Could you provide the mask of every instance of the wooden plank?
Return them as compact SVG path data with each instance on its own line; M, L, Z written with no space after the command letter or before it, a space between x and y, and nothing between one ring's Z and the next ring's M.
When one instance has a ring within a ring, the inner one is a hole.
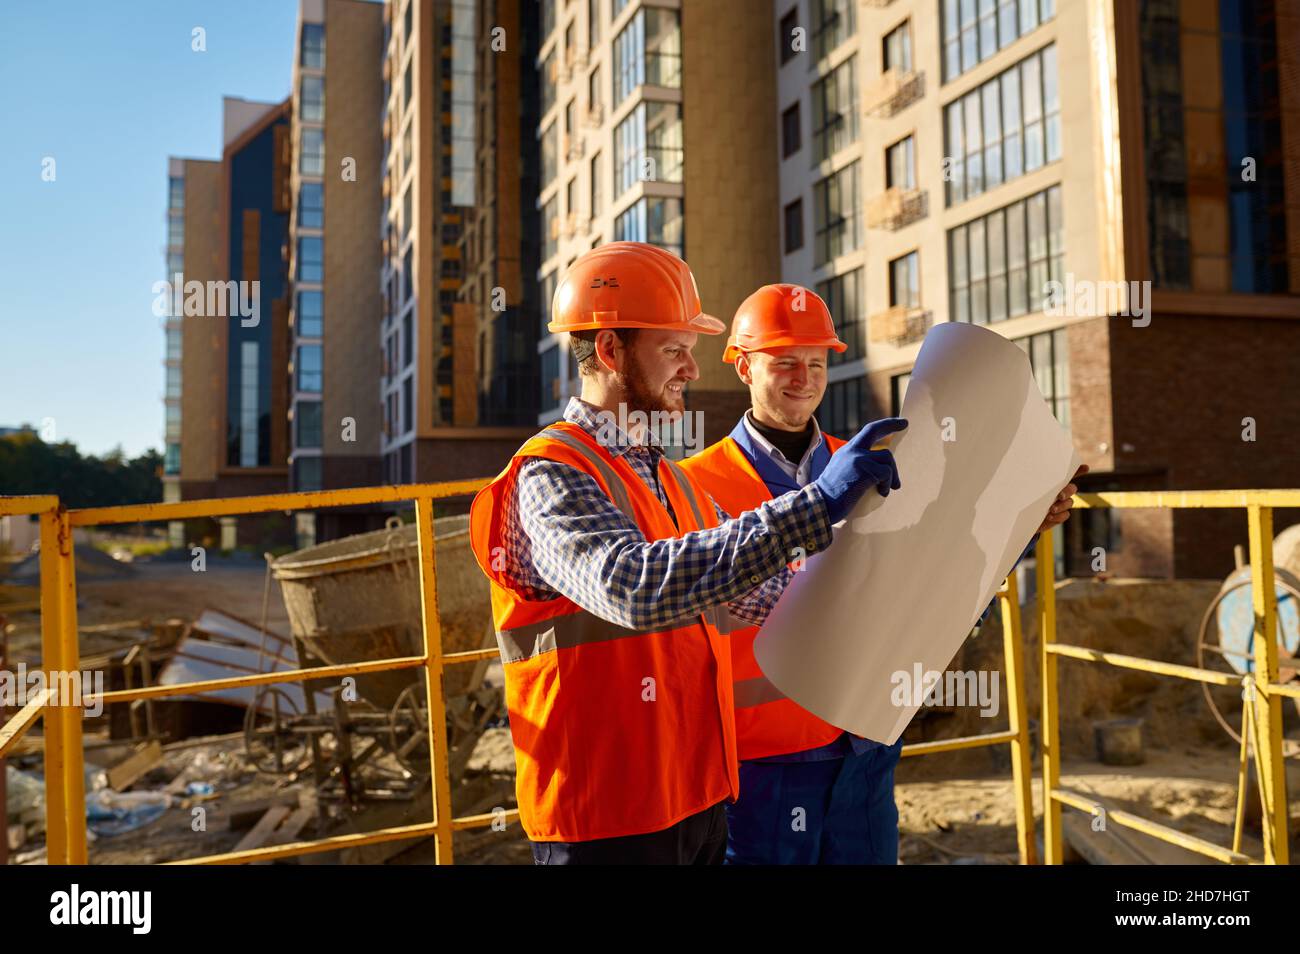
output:
M123 791L162 761L162 746L156 739L138 748L136 752L112 768L108 769L107 774L109 786L116 791Z
M281 845L293 842L316 813L314 807L306 806L293 811L266 841L266 845ZM255 865L269 865L274 862L270 859L252 862Z
M1079 814L1071 813L1062 818L1062 828L1065 840L1089 865L1151 865L1152 861L1126 841L1120 840L1111 826L1099 831L1092 828L1092 819Z
M272 835L275 830L290 812L289 807L284 805L275 805L268 809L261 818L236 846L233 850L238 851L250 850L261 847Z

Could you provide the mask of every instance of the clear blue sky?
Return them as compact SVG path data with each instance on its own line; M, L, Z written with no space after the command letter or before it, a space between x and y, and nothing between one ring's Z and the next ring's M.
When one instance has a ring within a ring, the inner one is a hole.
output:
M164 334L152 310L152 285L165 275L167 157L221 158L222 95L277 102L289 93L297 1L287 0L0 0L0 427L54 419L57 440L72 440L83 453L103 453L120 444L129 456L163 444ZM191 51L191 30L205 28L207 52ZM41 181L42 159L56 159L56 181Z

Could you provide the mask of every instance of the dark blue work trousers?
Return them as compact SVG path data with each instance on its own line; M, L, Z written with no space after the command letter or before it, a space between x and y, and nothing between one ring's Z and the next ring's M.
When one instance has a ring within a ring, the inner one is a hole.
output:
M861 754L816 761L791 762L745 761L740 763L740 798L727 806L727 864L897 864L898 852L898 814L894 798L894 772L902 746L901 740L891 746L878 746Z

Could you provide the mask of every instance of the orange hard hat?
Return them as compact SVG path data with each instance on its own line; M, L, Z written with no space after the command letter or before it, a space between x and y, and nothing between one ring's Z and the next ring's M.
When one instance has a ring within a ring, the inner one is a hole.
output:
M742 302L735 315L723 360L732 364L740 353L783 347L812 346L827 347L842 353L849 347L837 337L829 309L821 298L810 290L794 284L770 284L761 287Z
M600 246L582 255L568 268L556 289L551 307L552 319L547 328L553 333L594 329L646 328L720 334L726 331L725 322L703 313L694 277L686 263L668 251L645 243L621 241Z

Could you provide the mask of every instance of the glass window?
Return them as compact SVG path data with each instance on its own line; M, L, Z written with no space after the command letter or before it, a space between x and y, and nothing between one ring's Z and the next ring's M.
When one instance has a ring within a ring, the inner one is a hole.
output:
M323 184L318 182L303 182L300 187L299 195L298 226L304 228L323 229Z
M1031 310L1038 311L1042 309L1049 270L1045 194L1039 193L1026 200L1028 247L1029 271L1029 298Z
M804 246L802 200L800 199L785 206L784 213L785 236L784 251L788 254L798 250Z
M543 133L541 141L541 182L543 189L554 180L557 174L559 158L558 153L558 133L556 124L554 120Z
M971 306L971 322L978 324L988 324L987 269L986 244L986 224L982 218L968 224L970 288Z
M615 130L615 195L621 195L639 181L682 182L684 156L680 104L648 101L639 104Z
M811 26L812 41L814 58L818 60L830 53L844 41L855 33L855 11L857 0L810 0Z
M944 82L947 83L1039 26L1039 4L1042 4L1042 22L1050 19L1055 14L1055 3L1049 0L941 0L940 27Z
M970 321L970 305L967 230L965 226L959 226L949 232L950 321Z
M294 471L294 486L296 490L301 491L319 490L322 486L322 458L318 456L305 456L295 458L293 467Z
M1020 132L1022 125L1020 109L1020 93L1019 70L1012 68L1001 75L1001 87L1002 115L1004 134L1004 146L1003 151L1005 180L1011 180L1023 174L1022 140Z
M1021 65L1021 82L1025 153L1025 171L1032 171L1042 166L1044 162L1044 137L1042 117L1042 94L1040 61L1037 56L1026 59Z
M986 188L991 188L1003 182L1002 169L1002 129L1000 111L1000 85L998 79L995 78L981 88L984 151L983 160L983 168Z
M601 176L601 164L602 154L598 151L590 160L590 216L594 219L601 211L603 207L603 198Z
M543 236L542 259L544 261L557 254L559 246L559 224L557 198L553 196L544 206L542 212Z
M782 113L782 142L783 158L788 158L801 148L801 131L799 102L794 103Z
M1003 212L999 210L986 217L987 262L989 297L989 322L1004 321L1008 316L1007 287L1007 267L1005 221Z
M651 7L639 9L615 40L613 49L614 59L613 107L617 107L638 86L646 84L677 88L681 86L681 39L679 13L674 10Z
M414 359L413 322L413 311L409 311L403 316L402 333L402 367L409 367Z
M829 352L828 365L833 366L861 359L866 355L866 331L867 319L862 291L862 267L818 284L815 290L825 302L833 317L838 335L848 348L842 353Z
M183 246L184 242L184 218L180 215L170 215L168 218L168 246L177 247Z
M298 345L295 366L297 378L297 390L307 392L320 392L322 388L322 350L320 345L312 344Z
M558 80L556 75L557 61L557 55L553 47L552 52L546 57L539 68L541 91L540 103L541 107L541 115L545 115L555 102L558 85Z
M322 404L318 401L300 401L295 404L294 418L296 434L296 446L300 448L320 448L322 444Z
M301 79L300 102L300 116L303 121L312 122L322 122L324 118L324 77L319 75L303 75Z
M402 380L402 429L404 434L414 429L415 419L413 404L413 381L414 375L409 375Z
M946 107L945 135L946 139L945 172L947 202L950 206L965 199L965 146L962 104L960 100Z
M890 262L890 307L899 307L916 308L920 306L918 253L914 251Z
M405 69L403 81L403 109L409 111L414 92L413 77L414 56Z
M295 322L297 335L304 337L318 337L322 334L323 322L323 297L321 291L298 291L296 298L296 307Z
M780 53L780 63L784 65L795 57L796 53L793 42L794 31L798 26L798 3L780 19L778 38Z
M1045 142L1046 160L1050 162L1060 158L1061 150L1060 104L1058 91L1055 46L1049 46L1042 51L1041 56L1042 63L1041 68L1043 87L1043 109L1045 124Z
M909 136L888 148L886 154L886 188L897 188L908 190L915 189L914 138Z
M301 137L301 151L299 171L305 175L319 176L323 174L324 162L324 154L323 133L322 129L303 129Z
M912 72L912 58L910 36L910 21L905 21L883 38L883 66L885 71L896 70L902 73Z
M602 5L602 0L588 0L587 20L588 24L588 49L594 52L601 36L600 10Z
M856 107L856 55L847 60L812 88L812 163L816 165L856 140L858 133L858 111Z
M325 41L323 24L304 23L302 27L300 61L303 67L313 69L324 69Z
M404 255L402 273L404 290L403 303L411 301L414 296L414 278L413 255L413 248L409 248Z
M1054 46L1048 46L945 107L946 191L949 207L1061 157L1060 111Z
M895 375L891 379L891 415L899 416L905 401L906 392L911 379L911 372Z
M866 423L867 408L864 387L865 379L861 377L853 377L828 385L823 402L817 413L819 426L823 427L828 434L852 435Z
M601 72L598 66L590 73L588 80L588 104L589 112L596 110L601 105L602 99L600 90L601 86Z
M960 74L961 68L960 34L958 10L958 0L942 0L942 55L943 75L945 82Z
M184 177L169 177L169 208L175 210L180 210L184 208Z
M321 282L323 275L323 239L319 237L304 237L298 238L297 263L297 277L299 281L312 282Z
M1047 190L1048 245L1049 263L1049 279L1064 283L1063 261L1064 257L1064 239L1063 216L1061 204L1061 188L1057 186Z
M1023 201L1012 204L1006 211L1006 227L1009 298L1008 312L1010 317L1016 317L1024 314L1028 311L1027 280L1027 257L1025 223L1025 205Z
M814 184L813 188L815 245L814 250L814 266L820 266L838 256L857 249L861 242L861 219L859 213L858 180L858 162L854 163Z
M614 225L614 240L646 242L668 250L681 257L684 253L684 225L682 200L674 198L645 198L636 202L616 219Z

